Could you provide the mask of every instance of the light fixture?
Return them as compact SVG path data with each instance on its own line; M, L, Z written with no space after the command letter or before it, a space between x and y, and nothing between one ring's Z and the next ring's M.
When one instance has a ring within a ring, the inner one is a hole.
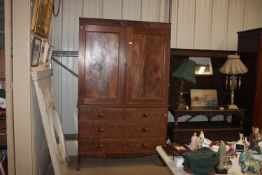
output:
M186 105L187 106L184 98L183 97L183 86L185 82L191 83L195 84L196 83L195 74L195 62L189 59L185 59L181 65L180 64L179 68L172 73L172 77L177 78L180 80L181 80L179 96L178 97L177 106L176 104L177 109L182 110L186 109Z
M230 100L230 104L228 105L228 109L238 109L237 105L234 104L234 92L236 88L240 89L241 85L241 78L240 74L243 74L247 72L248 70L247 68L242 62L239 55L235 54L237 55L228 55L228 58L221 68L219 69L221 73L226 74L226 89L228 89L229 88L231 92Z

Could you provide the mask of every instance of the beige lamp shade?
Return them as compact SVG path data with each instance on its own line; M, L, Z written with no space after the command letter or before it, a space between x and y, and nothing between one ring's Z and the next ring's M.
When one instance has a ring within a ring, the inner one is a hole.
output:
M221 73L226 74L234 74L232 75L242 74L246 73L248 70L246 66L244 65L240 59L240 56L238 55L228 55L228 58L221 68L219 69Z

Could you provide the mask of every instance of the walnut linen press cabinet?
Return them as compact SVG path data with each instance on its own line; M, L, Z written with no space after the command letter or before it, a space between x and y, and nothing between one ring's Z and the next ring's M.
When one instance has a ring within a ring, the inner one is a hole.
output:
M169 69L170 55L170 23L144 22L116 20L85 18L80 18L79 35L79 65L78 118L78 169L81 167L84 157L129 157L155 154L155 147L166 142L168 99Z

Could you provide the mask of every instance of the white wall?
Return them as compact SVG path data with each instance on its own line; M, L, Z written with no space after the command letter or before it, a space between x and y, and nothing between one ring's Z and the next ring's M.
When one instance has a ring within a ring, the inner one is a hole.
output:
M61 6L60 12L58 18L53 18L52 31L52 40L55 50L78 51L78 17L87 17L134 20L162 22L172 22L171 45L172 48L207 49L216 50L237 50L237 32L243 30L260 27L262 27L262 0L171 0L173 1L165 0L63 0ZM54 76L55 88L58 99L62 121L63 128L66 134L77 133L77 110L76 106L77 100L77 78L72 75L56 64L54 62ZM64 64L77 73L77 58L57 58ZM169 19L169 4L171 4L171 15ZM55 5L57 8L58 0Z
M262 0L172 0L172 15L171 19L172 25L172 30L171 47L176 48L200 49L223 50L237 50L237 32L239 31L262 27Z

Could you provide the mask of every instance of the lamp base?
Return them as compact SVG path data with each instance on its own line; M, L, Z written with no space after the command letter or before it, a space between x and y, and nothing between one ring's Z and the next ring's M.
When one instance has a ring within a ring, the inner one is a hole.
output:
M239 109L237 105L233 104L229 104L228 107L228 109L234 110L238 110Z
M183 110L188 109L186 107L186 103L184 98L181 96L178 97L177 105L176 106L178 110Z

